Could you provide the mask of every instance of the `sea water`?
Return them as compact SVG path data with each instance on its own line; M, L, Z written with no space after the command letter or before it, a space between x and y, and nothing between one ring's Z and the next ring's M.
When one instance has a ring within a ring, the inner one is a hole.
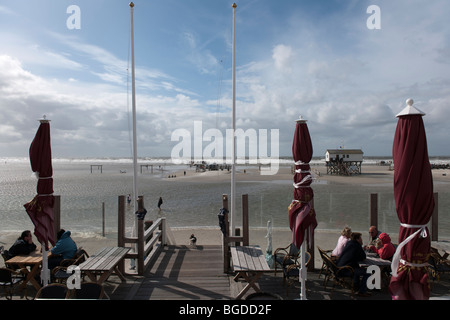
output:
M117 232L118 210L118 196L132 194L133 188L133 170L132 161L128 159L53 159L54 194L61 196L61 227L71 231L88 235L101 233L103 224L102 206L104 202L105 210L104 222L107 232ZM191 228L195 227L218 228L218 214L222 206L222 194L230 194L230 183L221 181L188 181L168 177L185 170L196 170L188 165L172 165L170 159L148 159L142 163L153 165L153 173L150 167L144 167L142 173L138 170L138 193L144 196L144 205L148 212L144 220L155 220L159 217L165 217L169 226L173 228ZM317 177L312 185L314 192L314 202L318 223L318 229L331 230L340 230L345 226L349 226L354 230L364 231L368 229L369 223L370 193L378 193L379 229L389 233L398 233L399 225L394 202L392 183L380 180L379 184L363 185L341 184L331 183ZM37 180L31 170L28 158L1 158L0 163L0 231L10 231L19 232L34 228L23 206L35 196ZM266 228L270 219L274 228L289 228L288 219L288 207L293 198L293 189L292 180L275 180L271 181L236 181L236 226L240 226L242 219L241 194L248 194L249 204L249 222L251 228ZM439 235L445 237L450 236L450 201L448 185L440 185L435 182L435 189L439 189ZM129 233L133 229L135 221L134 207L126 203L126 225ZM160 196L164 201L161 212L156 206ZM102 172L96 167L90 165L102 165ZM238 172L243 171L246 167L237 167Z

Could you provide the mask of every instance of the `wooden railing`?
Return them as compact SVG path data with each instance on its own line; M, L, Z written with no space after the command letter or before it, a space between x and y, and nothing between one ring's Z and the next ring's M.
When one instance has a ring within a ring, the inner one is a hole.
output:
M222 197L222 205L226 212L224 214L225 233L222 237L222 242L224 269L224 273L228 273L230 270L230 257L231 255L229 245L235 241L235 245L249 246L249 231L248 208L248 195L246 194L242 195L242 226L243 232L242 236L234 236L230 235L230 229L228 217L228 195L224 194Z
M118 240L118 247L124 247L128 244L133 244L133 250L125 256L125 259L136 259L137 275L143 275L145 270L158 256L163 247L167 244L166 233L166 222L165 218L160 218L154 222L152 221L137 220L137 237L125 237L125 196L121 195L119 199ZM139 196L139 207L143 207L143 198ZM119 268L121 272L125 273L124 263Z

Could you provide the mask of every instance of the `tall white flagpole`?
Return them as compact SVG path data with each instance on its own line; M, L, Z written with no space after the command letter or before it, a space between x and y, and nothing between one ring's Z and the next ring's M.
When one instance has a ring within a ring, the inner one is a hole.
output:
M236 75L235 68L236 70L235 43L235 27L236 7L237 7L236 3L233 3L233 42L232 65L232 102L233 100L232 109L232 165L231 188L231 207L230 220L231 236L235 236L235 210L236 190L235 175L236 153L235 155L236 147L236 139L235 135L236 127L235 123L236 121Z
M138 211L138 198L137 175L137 143L136 120L136 110L135 87L135 70L134 47L134 26L133 13L134 3L130 2L131 28L131 49L132 71L132 107L133 129L133 205L134 213ZM135 220L133 233L137 234L137 228L138 224L136 223L137 217L136 215ZM135 260L131 260L131 265L133 269L135 266Z

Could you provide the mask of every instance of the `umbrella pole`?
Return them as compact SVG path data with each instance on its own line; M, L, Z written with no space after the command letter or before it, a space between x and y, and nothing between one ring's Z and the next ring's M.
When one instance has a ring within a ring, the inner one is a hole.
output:
M50 282L50 272L48 268L48 255L45 244L43 241L41 244L43 258L42 262L41 279L43 286L45 286L49 284Z
M300 300L307 300L306 295L305 281L307 275L305 263L306 246L305 239L304 239L302 243L300 252L301 256L300 258L301 260L301 268L299 272L299 280L301 284ZM306 238L306 234L305 236L304 238Z

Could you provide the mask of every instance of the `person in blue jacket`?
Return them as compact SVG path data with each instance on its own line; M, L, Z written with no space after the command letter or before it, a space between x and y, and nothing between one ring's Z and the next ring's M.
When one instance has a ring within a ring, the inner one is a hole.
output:
M71 232L61 229L57 235L57 241L55 245L51 250L51 255L49 259L49 269L52 269L60 264L61 261L65 259L71 259L74 257L77 250L77 246L71 237Z

